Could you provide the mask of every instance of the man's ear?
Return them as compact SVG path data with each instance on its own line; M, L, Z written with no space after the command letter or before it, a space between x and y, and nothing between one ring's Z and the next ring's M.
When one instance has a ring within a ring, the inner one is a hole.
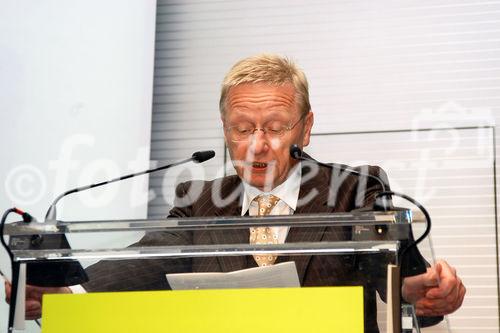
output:
M308 145L310 141L310 137L312 129L312 127L314 123L314 116L312 111L310 111L306 116L304 122L304 133L302 145L304 147Z

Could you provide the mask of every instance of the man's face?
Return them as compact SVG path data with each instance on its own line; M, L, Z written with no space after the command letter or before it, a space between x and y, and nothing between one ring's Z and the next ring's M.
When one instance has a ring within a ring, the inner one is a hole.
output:
M313 123L313 115L311 111L301 120L301 113L296 104L294 87L290 84L275 86L263 83L256 84L242 84L231 88L227 97L225 114L223 117L225 140L228 147L231 159L240 178L249 184L262 190L268 191L284 182L293 166L298 162L290 157L289 149L292 144L296 144L301 148L309 144L310 134ZM256 129L271 129L288 128L295 125L291 130L285 130L281 137L260 130L256 131L245 140L235 139L234 134L236 130Z

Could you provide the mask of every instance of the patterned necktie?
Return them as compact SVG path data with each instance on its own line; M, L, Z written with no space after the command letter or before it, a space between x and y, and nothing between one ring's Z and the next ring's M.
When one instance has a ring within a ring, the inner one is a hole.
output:
M272 231L270 227L259 227L255 228L250 228L250 244L277 244L277 236L273 235ZM253 199L257 201L259 207L257 216L262 216L269 215L272 210L276 205L280 199L273 195L260 195L255 199ZM273 265L277 258L277 256L272 254L257 254L253 255L255 260L259 266L266 266Z

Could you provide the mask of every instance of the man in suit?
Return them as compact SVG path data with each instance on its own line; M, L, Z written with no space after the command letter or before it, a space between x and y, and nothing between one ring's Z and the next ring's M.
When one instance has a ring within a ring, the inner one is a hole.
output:
M222 178L207 182L195 181L178 185L175 206L170 213L172 217L258 215L257 197L271 195L279 199L270 213L276 215L345 212L375 203L375 193L382 191L379 183L353 174L333 172L329 169L290 158L289 147L294 143L301 148L308 145L314 120L309 101L308 86L305 75L290 60L274 55L261 55L244 59L233 66L223 81L220 103L220 110L226 144L237 175ZM112 265L98 265L89 269L90 282L83 287L95 291L106 290L169 289L164 273L220 271L225 272L257 266L258 260L251 256L223 256L216 258L196 258L176 262L151 260L146 263L128 261L129 270L118 269ZM372 266L360 256L279 256L275 262L295 260L301 284L305 286L342 285L363 285L365 289L366 331L377 331L374 289L384 294L385 273L371 271ZM465 289L453 268L442 262L427 271L424 261L417 251L405 264L404 275L408 276L402 290L405 300L416 304L418 315L439 316L456 310L463 300ZM237 230L201 231L190 233L151 233L136 245L189 244L247 244L255 230L239 229ZM273 228L267 238L275 238L277 242L308 242L351 239L351 235L336 228L282 228ZM387 177L378 167L370 167L363 170L386 181ZM440 319L433 318L423 323L434 323ZM123 273L116 279L117 270ZM139 276L130 272L142 272Z
M373 204L376 193L381 190L379 182L349 174L332 173L329 169L290 158L289 148L293 143L302 148L308 145L314 120L309 101L308 86L304 73L289 60L276 55L260 55L244 59L233 66L223 81L220 103L220 109L225 141L237 174L208 182L196 181L180 184L176 190L177 198L170 215L174 217L247 215L259 215L268 208L267 213L278 215L309 213L345 212ZM87 291L169 289L164 273L187 272L228 271L292 260L296 262L301 284L305 286L320 285L363 285L365 292L366 331L376 332L374 289L384 294L381 273L374 274L368 261L358 255L341 256L286 256L263 258L249 256L166 260L150 260L114 262L101 262L88 269L90 281L83 286ZM434 267L427 268L418 253L406 263L402 295L405 300L416 305L417 314L424 316L440 316L455 311L463 301L465 289L454 269L445 262L440 262ZM350 240L352 235L348 231L337 228L300 228L274 227L231 230L186 232L179 233L157 232L148 234L136 245L145 246L156 245L223 244L256 242L261 237L276 243L313 241ZM378 167L368 167L367 172L386 180L385 175ZM34 308L40 301L35 298L26 303ZM56 292L69 292L67 288ZM35 309L30 314L37 315Z

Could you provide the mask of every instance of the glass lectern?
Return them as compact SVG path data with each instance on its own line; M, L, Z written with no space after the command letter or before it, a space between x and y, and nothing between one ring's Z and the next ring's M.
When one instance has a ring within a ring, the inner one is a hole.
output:
M400 251L412 238L411 224L416 221L411 211L402 209L388 212L365 212L311 215L244 217L172 218L160 220L111 220L107 221L36 223L15 222L6 226L5 234L10 236L10 245L14 258L13 267L19 271L19 278L14 283L18 291L16 304L11 304L12 314L9 326L14 325L16 316L23 318L23 294L24 272L37 264L72 262L87 266L91 262L95 263L85 269L89 280L81 285L88 295L97 292L147 292L132 295L177 295L193 297L207 297L203 313L217 308L218 314L212 314L210 320L222 313L228 313L208 325L226 322L235 331L243 331L238 314L232 314L239 305L224 300L220 303L221 297L230 297L236 303L270 290L282 293L278 301L296 294L294 290L319 290L316 296L298 295L302 301L286 300L283 306L294 307L288 313L291 321L301 320L294 325L298 328L306 319L300 317L319 304L314 297L328 294L333 287L348 291L357 290L362 303L355 314L349 313L338 318L332 309L327 316L312 318L310 314L307 320L319 325L323 320L337 323L355 318L361 318L361 332L411 332L419 329L411 306L400 303ZM92 248L63 248L59 242L43 242L44 238L73 234L84 234L90 237L95 234L145 231L145 236L139 242L123 248L108 247ZM276 231L276 244L249 244L250 229L254 227L269 227ZM342 294L344 298L336 297L324 298L318 311L324 311L329 308L343 310L351 301L350 294ZM258 267L254 256L277 256L275 264L267 267ZM42 319L42 329L56 320L53 313L46 321L45 298ZM168 296L162 297L174 309L184 303ZM182 323L186 326L201 320L200 311L192 313L193 318ZM187 306L197 306L198 301L189 301ZM359 327L353 322L341 327ZM212 293L213 290L225 290L225 293ZM210 302L217 299L218 304L211 306ZM172 324L176 317L166 320ZM250 306L246 300L242 307Z

